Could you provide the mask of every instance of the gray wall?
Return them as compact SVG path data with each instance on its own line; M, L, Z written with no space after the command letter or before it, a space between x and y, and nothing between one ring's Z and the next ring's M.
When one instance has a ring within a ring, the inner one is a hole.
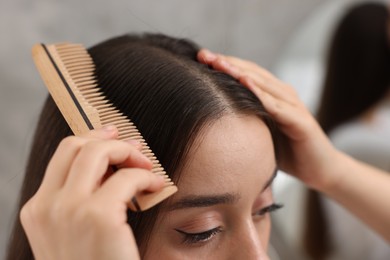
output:
M298 29L302 27L306 20L327 1L315 0L169 0L103 0L69 0L65 1L45 0L3 0L0 4L0 30L1 34L0 49L0 119L2 123L0 129L0 233L0 252L4 252L8 234L11 230L12 220L16 216L15 207L31 140L41 105L47 93L32 62L30 51L33 44L40 42L51 43L65 41L79 42L89 46L110 37L128 32L161 32L171 35L190 38L210 49L235 55L253 60L272 70L276 67L280 67L291 40ZM339 3L353 2L351 0L339 0Z

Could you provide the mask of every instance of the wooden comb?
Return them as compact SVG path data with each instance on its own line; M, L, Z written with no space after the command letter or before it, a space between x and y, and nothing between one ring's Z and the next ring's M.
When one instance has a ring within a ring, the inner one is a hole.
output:
M35 64L41 76L53 99L73 132L76 136L93 129L98 129L108 125L115 125L119 131L119 140L133 139L139 141L142 146L141 152L149 158L153 164L152 172L156 174L164 176L166 183L163 189L154 193L146 193L138 194L133 198L129 206L132 211L142 211L152 207L176 192L177 188L170 179L136 127L131 121L109 102L98 87L95 75L95 65L87 50L80 44L63 43L50 45L40 44L33 45L32 53Z

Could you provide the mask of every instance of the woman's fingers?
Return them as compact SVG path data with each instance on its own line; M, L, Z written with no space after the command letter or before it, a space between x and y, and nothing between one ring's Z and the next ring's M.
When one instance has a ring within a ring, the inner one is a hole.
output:
M241 75L241 73L251 72L254 74L259 74L267 78L275 78L270 72L259 66L253 62L241 59L236 57L219 54L214 53L206 49L203 49L199 51L197 56L199 61L212 67L215 69L223 71L228 74L238 79Z
M118 129L113 125L107 125L109 126L105 126L100 129L97 129L89 131L79 136L82 137L83 137L91 139L114 139L118 137Z
M117 131L115 127L108 127L101 129L97 130L93 130L85 134L84 137L80 137L70 136L62 140L59 145L48 165L43 181L39 189L44 192L48 192L60 189L64 184L73 161L79 152L82 147L88 142L92 140L102 139L106 140L116 138L117 136Z
M44 194L49 194L64 187L72 192L82 192L85 194L94 190L100 183L107 170L110 165L121 167L135 167L149 169L152 167L152 163L139 150L134 142L130 142L116 140L118 133L116 128L113 126L90 131L81 137L70 136L64 139L60 144L48 165L45 176L40 189Z
M312 121L307 115L306 109L300 100L296 92L292 87L278 79L265 69L252 62L240 59L235 57L212 53L210 50L202 49L198 54L198 59L202 62L218 70L228 74L237 79L242 84L252 91L262 102L266 109L280 125L285 134L293 140L297 140L303 138L308 123Z
M286 102L292 105L296 105L300 104L298 97L294 89L293 89L286 84L280 82L273 79L257 79L253 76L249 75L246 75L240 78L240 83L253 91L255 89L260 89L265 92L282 101Z
M100 184L102 179L110 165L121 165L121 167L134 167L138 168L151 169L152 165L151 161L129 142L114 140L95 140L87 143L81 148L70 169L69 174L64 187L74 192L84 194L86 195L94 191Z
M267 111L270 113L277 123L281 126L281 130L291 139L297 141L304 138L307 135L308 129L314 130L313 126L314 127L318 127L313 117L307 110L303 103L297 102L298 99L293 97L290 102L286 102L286 101L280 98L276 97L270 93L261 89L252 82L248 82L247 86L262 102Z
M40 189L23 207L20 213L20 218L32 248L34 255L38 259L97 259L115 259L117 255L121 259L136 259L139 255L135 241L126 219L127 203L131 201L133 196L142 191L156 191L163 186L164 181L148 171L153 165L139 150L139 144L129 141L116 140L118 131L114 128L106 128L102 130L92 131L81 137L68 137L60 144L51 160ZM109 165L119 165L119 170L103 182L101 181L106 172Z
M215 54L208 50L204 49L202 49L202 50L198 52L198 60L203 63L214 68L216 70L221 71L225 73L230 75L235 78L238 79L242 76L242 70L246 71L249 69L243 66L231 66L227 59L223 56L219 54Z
M252 62L240 59L235 57L216 54L202 48L198 55L198 59L202 62L212 67L216 70L223 72L230 75L240 81L241 84L248 87L249 82L251 82L259 88L277 98L286 102L293 104L297 104L297 95L294 89L290 86L281 81L275 77L268 71L264 69Z
M132 198L139 193L144 192L154 192L159 190L163 187L165 182L163 177L156 175L149 171L142 169L133 168L131 169L125 168L119 170L104 183L96 192L94 196L95 199L100 200L104 204L108 205L117 202L123 202L124 206L129 203L130 203Z

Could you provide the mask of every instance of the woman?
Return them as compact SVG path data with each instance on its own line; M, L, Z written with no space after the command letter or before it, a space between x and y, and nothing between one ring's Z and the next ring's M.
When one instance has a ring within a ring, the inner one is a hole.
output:
M346 186L353 198L342 201L354 210L353 201L360 199L361 193L355 194L355 187L336 175L346 167L353 168L362 175L367 171L373 171L380 188L387 176L345 157L334 150L314 120L296 97L292 90L256 65L237 60L231 62L237 66L226 65L227 59L200 51L190 42L157 35L119 37L91 48L90 52L96 64L99 84L111 101L133 120L178 187L179 192L151 210L143 213L126 212L126 205L136 192L147 190L153 191L161 188L163 182L149 172L150 164L137 150L137 144L115 140L117 129L109 128L93 131L83 137L66 137L70 132L51 100L46 103L38 128L23 189L21 219L28 238L24 237L20 223L16 225L8 255L8 259L30 259L33 253L36 259L132 259L140 257L148 259L181 259L185 258L236 259L265 259L270 229L269 212L280 207L273 202L270 186L274 177L277 164L295 174L309 185L337 198L341 197ZM260 97L285 134L289 149L279 150L280 135L258 99ZM123 165L118 172L101 184L101 179L110 163ZM386 223L385 211L375 209L375 223ZM197 57L204 62L233 76L227 76L195 61ZM337 167L329 168L329 160L336 163ZM260 85L269 90L268 94L260 90ZM244 88L234 77L242 81L248 88ZM40 150L39 161L34 157ZM388 227L383 233L390 236ZM358 207L357 214L363 213ZM285 106L294 106L286 110Z
M35 137L24 185L23 204L35 193L48 166L41 188L24 208L44 207L49 200L58 205L54 226L68 226L71 221L81 222L88 217L91 226L82 232L93 239L89 245L79 241L79 246L83 248L100 248L99 243L111 242L113 247L120 246L125 251L134 248L131 229L139 246L141 257L155 259L157 254L165 259L180 258L187 256L212 256L219 259L221 252L232 253L228 250L214 250L210 245L234 249L238 254L265 255L270 227L268 212L279 207L273 203L270 187L276 168L277 152L274 148L273 137L276 141L277 133L270 118L254 94L226 74L213 70L195 60L199 49L190 42L158 35L133 36L129 35L112 39L92 47L89 51L95 63L98 82L109 99L134 122L172 179L179 186L179 192L169 200L144 213L125 212L120 204L133 190L156 189L162 185L147 173L151 164L141 156L135 145L115 140L117 130L96 131L83 138L67 137L71 132L50 98L45 104ZM124 166L114 176L101 185L88 185L99 183L107 165L100 165L102 161ZM15 242L10 259L20 259L33 258L24 237L23 246ZM102 214L111 227L109 233L96 228L100 217L93 217L95 210ZM46 257L46 250L34 246L36 239L29 238L35 258ZM80 257L80 248L74 248L75 255L67 255L71 260ZM245 233L250 236L247 241L232 241ZM58 232L59 240L72 242L72 236L67 237ZM29 211L22 210L22 215L31 220ZM121 248L115 248L109 253L121 254ZM62 248L47 245L58 253ZM52 260L62 256L48 255ZM22 238L19 233L13 241ZM106 242L97 242L99 236ZM109 254L106 259L114 259ZM246 246L250 249L241 252ZM44 186L50 186L46 192ZM126 218L131 228L125 223ZM238 225L228 223L243 223Z

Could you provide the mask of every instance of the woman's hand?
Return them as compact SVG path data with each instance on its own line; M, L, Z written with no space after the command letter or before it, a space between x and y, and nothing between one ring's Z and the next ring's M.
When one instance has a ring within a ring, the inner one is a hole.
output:
M218 70L231 75L252 91L262 102L266 109L278 124L281 130L287 138L287 143L284 143L280 165L282 170L294 175L310 186L317 189L322 190L330 185L337 180L338 176L334 175L335 170L328 170L329 166L335 166L339 157L339 153L331 144L317 122L301 101L296 92L292 87L276 78L269 72L252 62L239 59L239 58L217 54L211 52L203 49L198 54L198 60Z
M85 259L139 259L138 249L130 227L127 223L127 205L135 194L142 191L157 191L163 187L163 179L150 172L152 164L137 148L137 144L117 140L117 129L113 127L107 127L103 129L91 131L83 137L68 137L61 142L48 166L42 183L38 191L23 207L20 214L21 221L26 233L36 260ZM107 170L110 165L117 165L119 170L107 178Z

